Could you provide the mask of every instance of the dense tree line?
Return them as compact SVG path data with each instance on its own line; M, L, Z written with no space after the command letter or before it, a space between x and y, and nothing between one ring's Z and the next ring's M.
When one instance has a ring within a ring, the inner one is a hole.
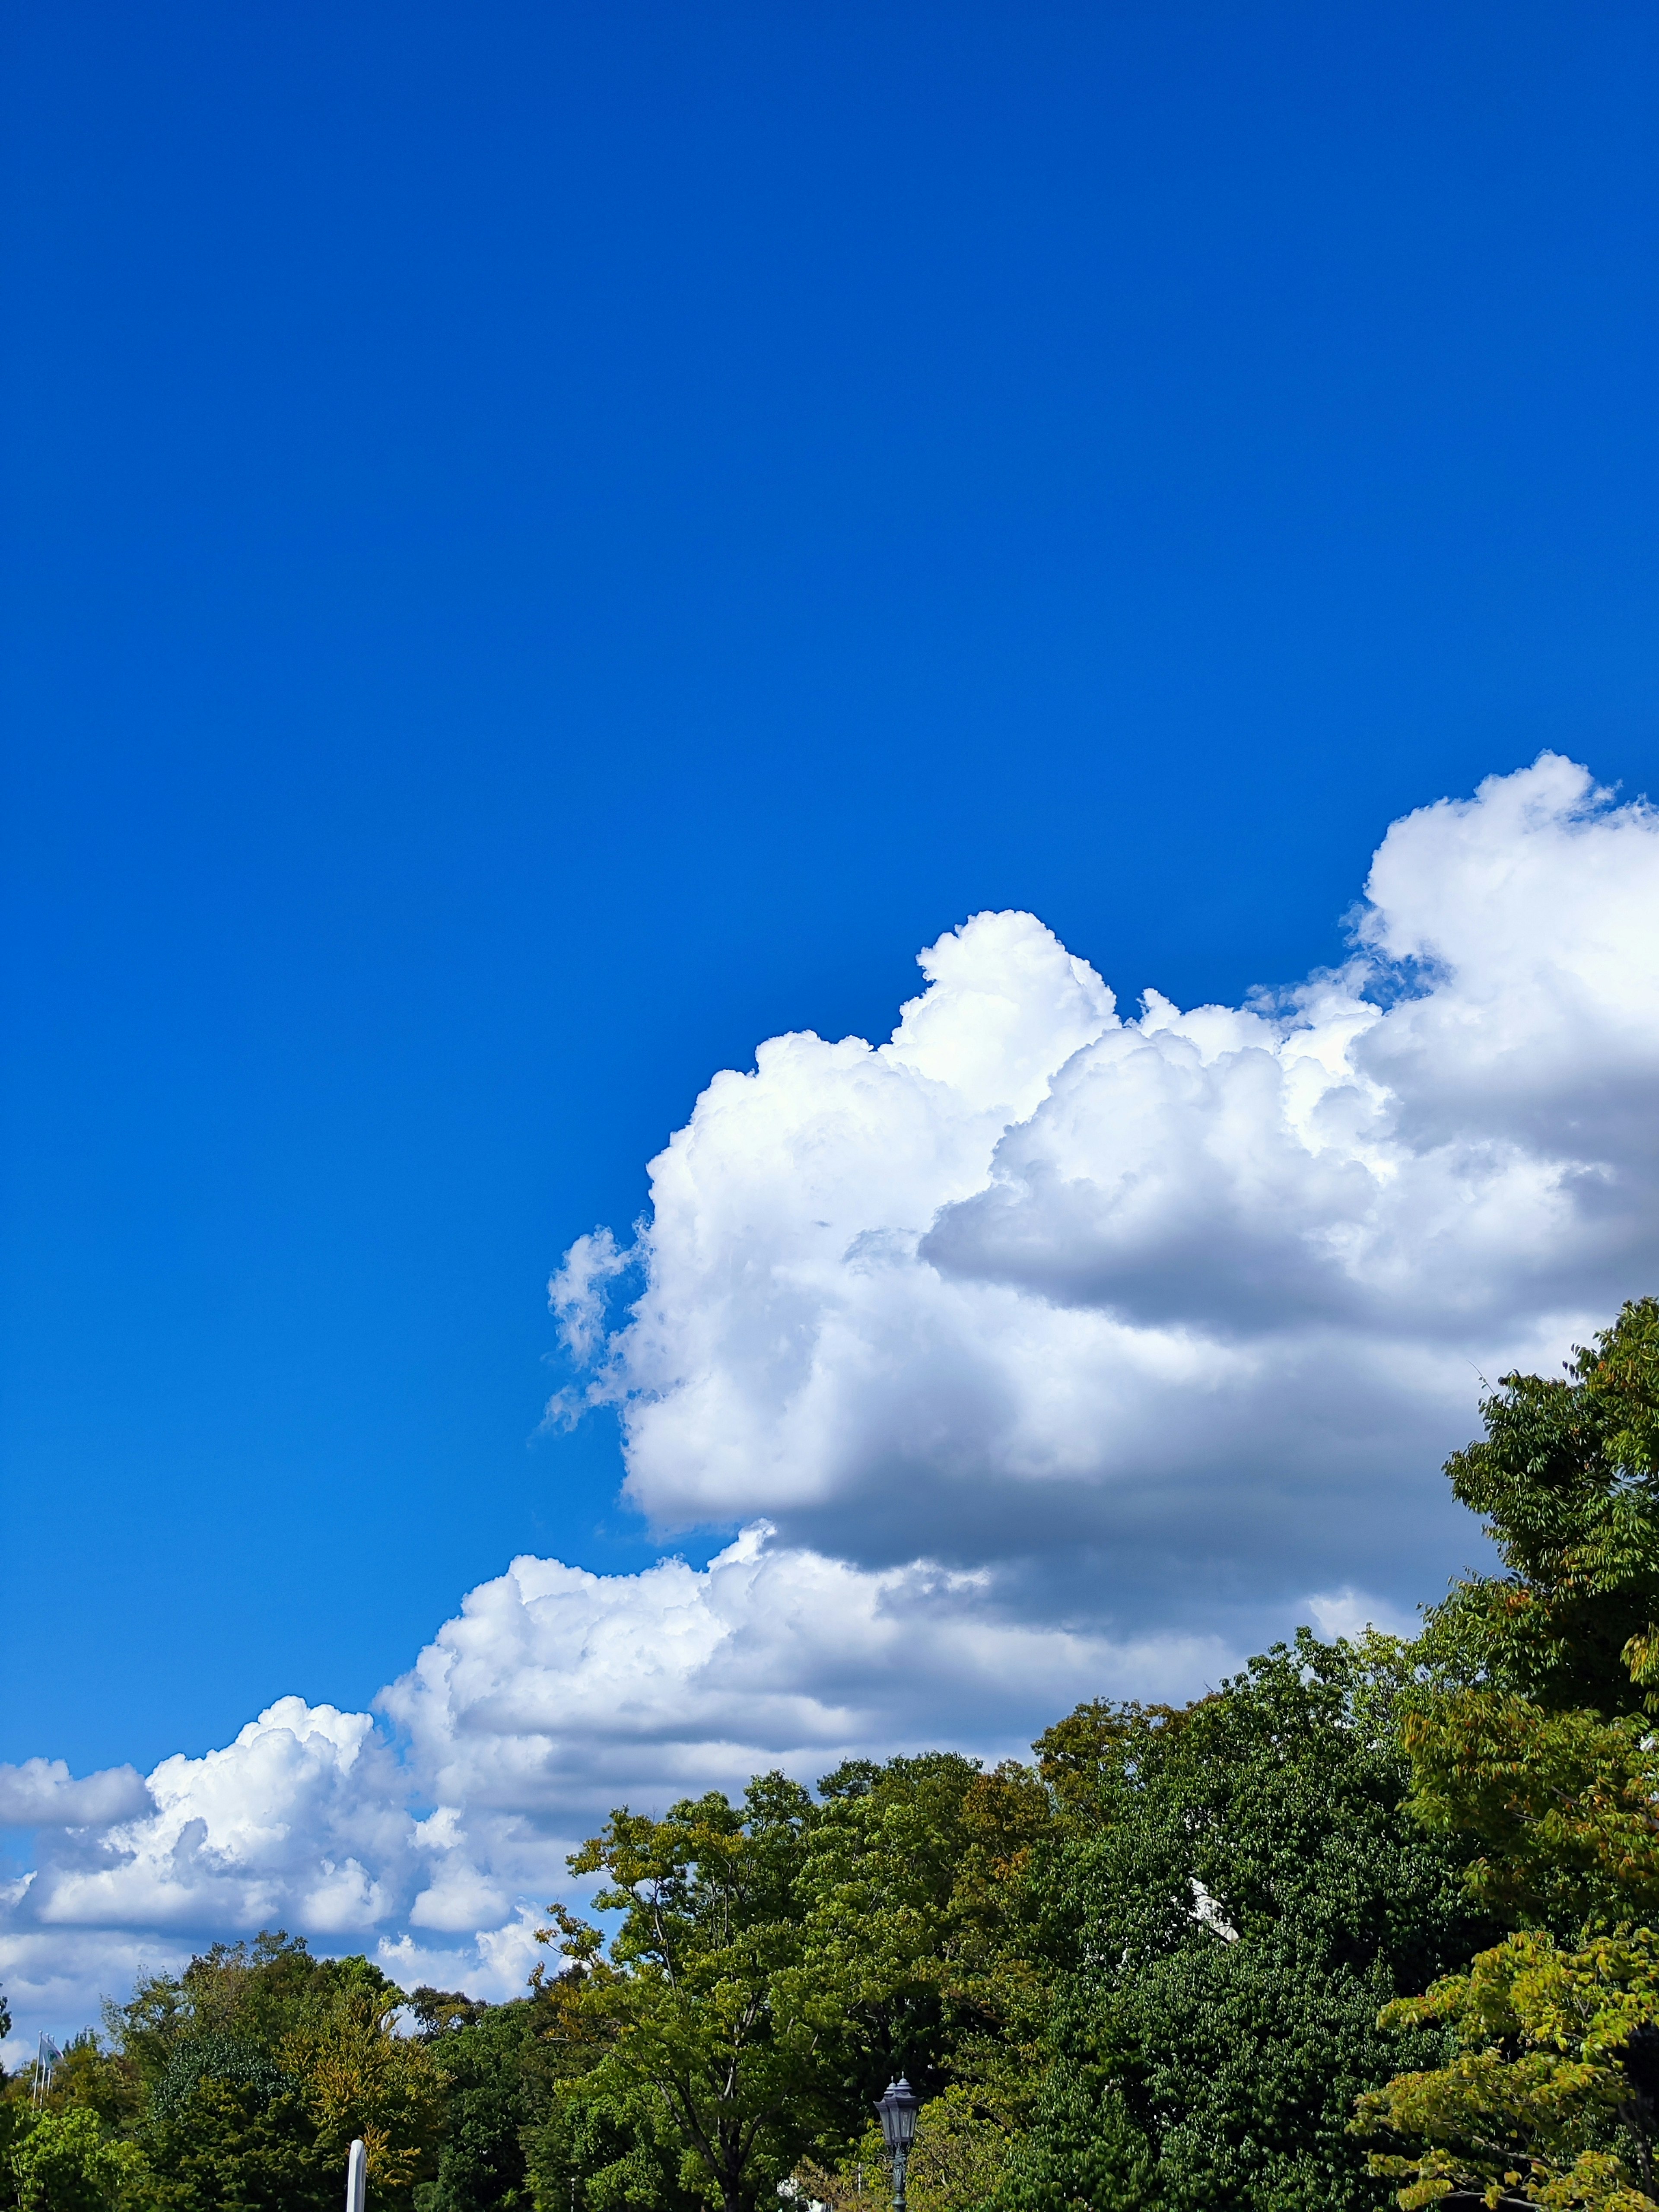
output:
M208 1951L178 1977L153 1976L70 2048L46 2090L25 2074L0 2094L0 2183L25 2212L321 2212L337 2204L349 2141L366 2140L374 2212L745 2212L779 2201L874 2208L886 2188L872 2100L902 2070L924 2100L910 2191L918 2212L1362 2212L1391 2204L1659 2212L1659 1936L1647 1923L1659 1894L1659 1303L1638 1302L1560 1379L1509 1376L1484 1405L1486 1436L1448 1464L1455 1494L1485 1516L1503 1571L1457 1583L1416 1639L1295 1640L1188 1707L1085 1704L1038 1739L1031 1762L987 1771L953 1753L842 1765L810 1790L775 1772L649 1817L620 1809L574 1858L613 1934L551 1906L545 1960L521 1998L494 2006L423 1987L406 1995L364 1959L321 1960L282 1933Z

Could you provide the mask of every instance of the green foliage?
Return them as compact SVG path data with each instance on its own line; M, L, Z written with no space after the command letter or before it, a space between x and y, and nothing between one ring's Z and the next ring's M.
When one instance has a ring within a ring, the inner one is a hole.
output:
M1407 1771L1387 1726L1399 1668L1397 1651L1380 1640L1367 1656L1304 1635L1293 1651L1279 1647L1216 1696L1187 1709L1085 1706L1039 1742L1039 1753L1060 1816L1054 1835L1035 1854L1031 1882L1059 1973L1048 2033L1050 2067L1032 2126L1014 2150L1004 2201L1018 2207L1237 2207L1255 2212L1321 2212L1386 2201L1346 2125L1357 2093L1382 2080L1397 2052L1376 2025L1381 2007L1468 1954L1482 1930L1463 1896L1457 1851L1427 1836L1398 1810ZM1418 2048L1437 2057L1437 2037L1427 2033Z
M1413 1808L1425 1826L1443 1834L1471 1837L1483 1847L1468 1875L1473 1891L1494 1907L1569 1934L1587 1922L1605 1925L1659 1908L1659 1832L1652 1812L1659 1790L1659 1760L1646 1715L1553 1711L1503 1689L1479 1686L1421 1695L1402 1730L1413 1769Z
M1636 1301L1569 1363L1565 1381L1510 1374L1483 1407L1487 1435L1447 1463L1458 1497L1485 1514L1505 1573L1466 1579L1430 1616L1419 1649L1423 1678L1406 1699L1401 1735L1413 1765L1412 1808L1426 1829L1479 1847L1468 1876L1474 1894L1524 1923L1522 1931L1385 2019L1408 2029L1443 2021L1456 2044L1449 2064L1401 2075L1361 2102L1358 2127L1395 2134L1405 2148L1373 2155L1373 2172L1404 2181L1403 2206L1441 2200L1655 2212L1650 2154L1654 2048L1659 2035L1652 1936L1635 1923L1659 1904L1659 1763L1652 1735L1659 1659L1659 1302Z
M1423 1650L1443 1688L1476 1683L1510 1691L1540 1710L1589 1710L1608 1717L1649 1708L1659 1692L1659 1299L1628 1303L1615 1322L1574 1354L1563 1381L1510 1373L1482 1406L1486 1436L1446 1462L1458 1498L1483 1516L1506 1570L1502 1577L1467 1578L1429 1617Z
M907 2192L909 2212L961 2212L992 2203L1004 2182L1015 2135L1006 2116L988 2111L979 2094L955 2086L924 2105L918 2116L916 2136L908 2160ZM885 2197L887 2158L879 2126L872 2120L859 2142L833 2170L811 2160L802 2161L793 2178L797 2203L822 2203L832 2212L876 2212Z
M156 2177L156 2201L173 2212L283 2212L291 2206L310 2212L332 2212L340 2197L343 2160L335 2144L320 2136L300 2096L291 2089L270 2099L246 2079L224 2079L205 2069L167 2112L150 2113L136 2133Z
M653 2087L615 2071L567 2079L556 2085L545 2115L525 2136L529 2184L537 2212L629 2212L630 2208L649 2208L649 2212L702 2212L708 2194L696 2178L687 2179L684 2142L668 2104Z
M143 1978L128 2005L106 2009L105 2043L88 2033L69 2045L44 2100L45 2111L13 2152L21 2203L25 2171L40 2167L39 2203L76 2208L70 2169L80 2157L94 2191L120 2184L121 2201L164 2212L335 2212L349 2140L362 2135L368 2148L372 2198L386 2212L405 2203L428 2164L441 2123L442 2084L428 2046L392 2033L402 1993L365 1959L316 1960L300 1940L266 1933L250 1944L216 1947L178 1975Z
M538 2008L530 1998L493 2008L431 1991L416 1991L415 2009L429 2022L428 2042L443 2100L444 2117L436 2178L416 2191L416 2212L489 2212L529 2204L531 2193L522 2136L540 2114L548 2069L538 2033Z
M51 2075L51 2086L42 2102L49 2111L79 2106L92 2110L112 2130L127 2133L143 2110L144 2092L136 2068L118 2051L104 2047L95 2032L88 2030L70 2039Z
M624 1915L610 1951L617 1972L588 1979L582 2004L595 2038L609 2045L593 2069L565 2090L565 2103L597 2100L613 2121L635 2112L644 2091L667 2113L681 2146L683 2183L718 2199L728 2212L746 2212L787 2172L823 2122L822 2041L839 2023L838 1998L802 1972L804 1948L796 1893L815 1808L810 1793L778 1774L751 1782L740 1808L718 1792L675 1806L661 1821L622 1810L571 1861L573 1871L607 1876L596 1905ZM592 1954L585 1935L566 1935L578 1963Z
M82 2106L40 2113L11 2151L10 2160L19 2212L118 2212L149 2204L153 2179L143 2154L132 2142L114 2137L94 2112Z
M952 1971L963 1949L955 1912L962 1869L979 1841L970 1806L981 1779L977 1763L955 1753L844 1765L820 1784L821 1807L808 1829L795 1894L802 1926L797 2004L811 1990L818 1996L820 2143L846 2143L864 2134L873 2100L902 2071L923 2097L944 2086L950 2058L976 2012L965 1973Z
M558 2085L531 2158L538 2201L553 2212L560 2184L578 2179L592 2203L667 2203L674 2191L743 2208L769 2196L808 2150L832 2160L859 2141L885 2082L902 2069L921 2087L939 2088L972 2034L992 2022L984 1992L987 1851L998 1832L977 1800L987 1778L963 1757L943 1753L843 1765L811 1793L776 1775L758 1778L739 1807L716 1795L677 1805L662 1822L621 1812L571 1864L610 1877L597 1903L625 1917L602 1970L596 1934L567 1915L556 1916L570 1971L544 1992L566 2004L563 2049L586 2052ZM959 1907L964 1869L972 1868L979 1885Z
M1570 1363L1565 1381L1510 1374L1483 1405L1487 1436L1447 1462L1458 1497L1484 1514L1507 1571L1465 1580L1429 1615L1421 1648L1426 1678L1404 1718L1417 1814L1432 1829L1474 1837L1485 1847L1470 1879L1489 1901L1565 1936L1588 1920L1604 1925L1659 1907L1659 1839L1650 1811L1659 1779L1649 1731L1659 1662L1659 1301L1634 1302Z
M472 2025L484 2017L490 2008L483 2002L467 1997L464 1993L441 1991L428 1985L420 1985L409 1996L407 2008L419 2024L417 2031L423 2040L430 2042L450 2032Z
M1647 2212L1655 2197L1654 2142L1659 2125L1659 1937L1646 1929L1596 1938L1578 1952L1566 1952L1542 1930L1518 1934L1478 1957L1468 1972L1444 1978L1422 1996L1396 2002L1383 2016L1387 2026L1445 2022L1452 2030L1456 2055L1445 2068L1400 2076L1359 2100L1355 2131L1415 2139L1423 2146L1412 2154L1378 2154L1373 2170L1404 2182L1398 2201L1409 2212L1455 2194L1498 2206L1539 2205L1565 2212Z
M250 2106L262 2111L284 2094L291 2094L296 2084L267 2055L252 2044L221 2033L210 2032L178 2044L151 2093L150 2116L159 2121L174 2120L189 2104L205 2080L213 2080L244 2093Z

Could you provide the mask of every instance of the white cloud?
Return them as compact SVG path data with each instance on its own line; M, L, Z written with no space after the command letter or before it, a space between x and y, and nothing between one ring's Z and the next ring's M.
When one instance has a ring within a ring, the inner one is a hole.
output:
M775 1764L814 1776L854 1751L919 1746L967 1732L994 1751L1024 1749L1031 1725L1108 1676L1134 1694L1165 1691L1226 1656L1218 1638L1121 1645L1067 1624L1029 1625L1000 1613L985 1577L913 1564L871 1571L805 1550L779 1547L757 1523L700 1571L672 1559L635 1576L599 1576L548 1559L520 1558L504 1576L479 1588L382 1701L440 1810L422 1826L435 1848L456 1850L461 1834L493 1837L490 1875L509 1881L514 1850L538 1834L583 1832L624 1794L658 1803L688 1790L736 1784Z
M283 1916L333 1937L372 1929L386 1911L388 1892L368 1868L392 1868L410 1850L409 1819L398 1808L405 1784L369 1717L287 1697L243 1728L232 1745L195 1759L179 1754L162 1761L147 1779L153 1813L69 1830L43 1848L20 1916L34 1925L199 1933L255 1926Z
M753 1073L719 1074L652 1168L652 1210L635 1253L645 1288L606 1347L590 1394L622 1409L631 1498L665 1528L767 1512L784 1538L873 1565L924 1553L996 1570L1005 1599L1044 1611L1059 1584L1103 1626L1199 1620L1351 1579L1407 1602L1470 1546L1437 1469L1470 1425L1479 1375L1547 1360L1655 1278L1659 1240L1654 1103L1659 1071L1659 823L1645 805L1613 806L1579 767L1547 754L1533 768L1395 823L1375 860L1350 965L1259 1005L1181 1011L1153 991L1126 1022L1101 981L1030 915L980 915L922 957L931 985L885 1046L796 1034L761 1046Z
M35 2056L39 2032L53 2033L61 2043L66 2034L97 2022L100 1992L125 1992L141 1972L173 1969L186 1963L191 1948L158 1936L137 1938L120 1931L38 1929L19 1917L12 1907L0 1919L0 1979L14 2023L13 2033L0 2044L0 2067L14 2072Z
M137 1815L153 1808L143 1779L131 1765L117 1766L75 1780L65 1761L33 1758L16 1765L0 1765L0 1827L28 1828L104 1824Z
M1224 1672L1230 1656L1214 1638L1119 1645L1064 1625L1042 1629L1000 1617L983 1578L914 1565L873 1572L770 1542L763 1523L746 1530L702 1570L670 1559L635 1576L602 1576L528 1556L478 1589L380 1703L386 1722L283 1698L222 1751L164 1760L148 1778L153 1813L59 1835L0 1916L0 1971L19 2017L59 2030L93 2015L99 1990L128 1980L138 1959L168 1966L210 1940L276 1925L305 1931L326 1949L365 1948L407 1986L424 1978L499 1997L520 1989L534 1960L535 1906L570 1888L565 1856L621 1801L657 1807L776 1765L811 1781L846 1756L964 1741L995 1755L1024 1750L1033 1729L1105 1683L1127 1694L1173 1694Z
M628 1255L619 1251L613 1232L607 1227L576 1238L566 1254L562 1264L550 1283L550 1305L558 1321L561 1342L579 1362L586 1362L601 1338L605 1312L604 1285L628 1269Z
M1310 1595L1304 1602L1309 1623L1323 1640L1357 1639L1372 1628L1387 1634L1410 1636L1418 1632L1419 1620L1350 1587L1329 1593Z
M38 1865L0 1893L0 1972L21 2020L72 2028L106 1989L211 1938L284 1923L335 1949L366 1947L398 1977L506 1995L532 1963L534 1907L564 1885L563 1855L620 1801L651 1807L776 1765L811 1779L845 1754L951 1742L998 1756L1084 1695L1184 1695L1303 1618L1331 1631L1401 1621L1473 1542L1437 1470L1474 1427L1480 1375L1551 1362L1629 1296L1659 1285L1659 821L1644 806L1615 806L1571 763L1552 757L1395 824L1375 859L1348 967L1244 1007L1179 1010L1153 992L1127 1022L1097 974L1029 915L980 915L921 956L927 985L885 1045L796 1034L762 1044L753 1073L720 1073L653 1168L653 1208L629 1251L605 1228L575 1242L551 1286L563 1342L623 1419L629 1495L661 1524L750 1523L704 1570L672 1559L627 1577L526 1558L475 1591L370 1717L282 1698L221 1751L75 1781L59 1761L0 1771L0 1815L40 1828ZM639 1294L606 1334L625 1275Z

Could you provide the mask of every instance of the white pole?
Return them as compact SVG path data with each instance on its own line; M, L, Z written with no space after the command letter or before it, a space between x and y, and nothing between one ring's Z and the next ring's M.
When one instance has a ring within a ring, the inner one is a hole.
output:
M353 2140L349 2148L345 2199L345 2212L364 2212L366 2179L366 2147L362 2138Z

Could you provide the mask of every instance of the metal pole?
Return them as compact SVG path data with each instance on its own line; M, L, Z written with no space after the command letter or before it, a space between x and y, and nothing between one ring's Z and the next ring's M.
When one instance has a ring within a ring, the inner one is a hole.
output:
M366 2147L362 2139L353 2139L349 2148L345 2197L345 2212L364 2212L366 2187Z
M908 2148L902 2145L895 2148L894 2160L894 2182L895 2187L893 2202L896 2212L906 2212L906 2179L908 2159Z

